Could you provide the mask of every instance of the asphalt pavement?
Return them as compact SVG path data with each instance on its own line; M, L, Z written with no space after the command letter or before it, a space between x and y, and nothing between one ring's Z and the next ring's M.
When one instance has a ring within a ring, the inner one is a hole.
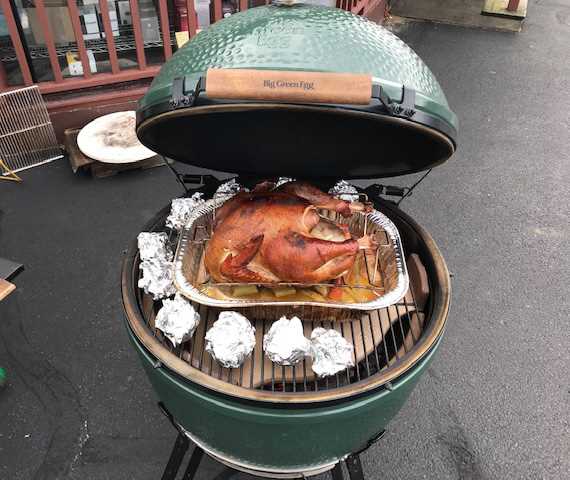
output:
M405 24L399 34L414 47L436 74L460 120L459 151L449 162L435 170L402 207L433 234L453 273L453 302L445 336L437 357L382 440L362 456L367 479L570 479L570 332L569 321L570 89L570 4L566 1L530 0L526 25L519 35L419 23ZM74 175L64 160L23 173L24 184L0 183L0 255L25 263L26 270L16 279L18 291L0 305L0 365L8 370L8 385L0 391L0 479L158 479L176 435L156 407L156 399L127 338L122 319L119 277L124 250L146 221L181 191L166 167L128 173L100 180ZM212 479L221 467L206 459L199 479Z

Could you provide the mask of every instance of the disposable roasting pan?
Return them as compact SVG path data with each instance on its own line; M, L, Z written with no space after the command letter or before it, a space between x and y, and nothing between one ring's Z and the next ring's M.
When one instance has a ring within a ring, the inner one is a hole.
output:
M212 292L222 293L213 288L228 288L235 284L217 284L209 279L205 270L203 258L206 244L212 233L212 227L216 211L231 196L219 196L207 201L195 210L180 235L174 262L174 283L179 292L191 300L201 304L221 308L282 307L286 306L305 307L314 307L314 314L322 313L322 309L361 310L373 310L390 306L402 299L408 290L409 280L400 235L392 221L376 209L366 214L361 213L355 214L348 220L350 232L357 236L367 233L374 233L384 239L379 248L378 254L372 254L372 262L369 254L364 260L368 279L373 279L372 286L347 285L339 288L372 288L378 296L371 301L346 303L330 300L325 301L290 299L286 297L269 299L238 297L230 295L216 295ZM311 289L311 285L282 283L264 287L291 286ZM335 220L335 212L320 211L321 215ZM306 317L311 310L307 308L303 310Z

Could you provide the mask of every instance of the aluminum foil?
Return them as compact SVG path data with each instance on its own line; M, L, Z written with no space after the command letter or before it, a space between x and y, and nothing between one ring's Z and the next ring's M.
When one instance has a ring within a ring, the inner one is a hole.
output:
M306 356L311 355L311 342L304 336L302 323L298 317L294 317L289 320L285 316L274 322L263 340L263 348L267 356L275 363L288 366L297 364Z
M225 311L220 313L218 319L208 331L205 337L205 348L219 364L228 368L238 368L251 353L255 345L255 329L246 317L234 311Z
M279 177L276 183L275 188L276 188L282 185L290 182L295 181L295 179L288 177Z
M339 198L343 200L351 202L359 200L359 193L355 187L344 180L340 180L329 190L329 194Z
M138 236L138 245L141 262L139 267L142 271L142 275L138 283L139 288L144 289L145 293L151 294L155 300L171 296L176 293L173 281L173 253L168 243L168 237L166 233L162 232L158 233L154 232L141 232Z
M177 198L172 200L171 205L171 211L166 221L166 226L174 229L178 231L182 230L185 226L192 213L196 207L204 203L203 194L198 192L187 198Z
M232 179L220 185L214 194L214 198L222 196L232 196L238 193L243 190L248 191L244 187L237 182L235 178Z
M173 257L173 253L168 244L168 235L163 232L140 232L137 238L140 258L144 261L158 258L171 261Z
M163 300L161 309L158 312L155 319L155 327L160 329L175 347L191 338L195 331L200 321L200 316L189 301L177 293L173 300L168 299Z
M157 258L146 260L141 262L139 267L142 271L142 276L139 280L138 287L144 289L145 293L151 294L154 300L170 297L176 293L176 289L173 282L173 262L165 259L157 257Z
M320 377L332 376L350 366L354 366L353 353L353 345L346 340L339 332L333 329L315 328L311 335L311 342L313 359L312 368L315 373Z

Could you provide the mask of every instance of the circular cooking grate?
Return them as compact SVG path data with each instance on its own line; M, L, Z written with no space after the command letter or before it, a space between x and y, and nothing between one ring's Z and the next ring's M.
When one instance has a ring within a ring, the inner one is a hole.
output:
M449 284L448 271L432 239L409 218L402 224L404 214L392 207L382 204L392 210L392 221L407 227L400 230L403 240L412 250L407 252L411 287L403 299L391 307L365 312L355 312L356 318L349 321L333 322L316 320L304 322L305 334L308 338L315 327L335 328L353 345L355 365L333 376L319 380L312 371L310 358L293 367L284 367L273 364L264 354L262 347L263 336L270 328L272 321L258 319L254 321L256 332L256 345L251 355L239 369L222 368L204 349L205 335L222 309L194 304L201 317L201 322L192 339L175 348L154 325L154 319L162 304L137 287L139 276L139 259L136 245L132 247L123 272L123 294L128 323L138 339L158 360L157 365L163 365L194 382L221 392L242 397L268 401L317 401L344 397L382 386L389 388L391 382L408 370L424 356L436 342L443 329L449 304ZM166 232L175 251L178 239L176 232L164 226L169 209L165 207L144 230Z

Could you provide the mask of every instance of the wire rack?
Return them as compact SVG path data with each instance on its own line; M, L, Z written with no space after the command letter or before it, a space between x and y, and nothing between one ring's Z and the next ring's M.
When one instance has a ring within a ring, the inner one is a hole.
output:
M333 376L320 379L313 373L311 360L307 358L297 365L284 367L273 364L263 353L263 336L269 331L273 320L258 318L252 321L256 331L256 343L253 351L241 367L234 369L222 368L205 350L205 334L217 319L222 309L193 302L193 306L200 313L201 321L194 335L190 340L175 348L154 325L154 320L161 304L139 289L138 294L139 307L150 332L168 351L203 373L233 385L252 390L262 390L277 393L284 392L309 392L329 390L357 383L394 366L413 349L420 340L427 323L422 304L420 309L414 295L414 288L410 288L400 301L388 307L365 312L357 311L349 321L339 322L315 319L303 322L305 336L309 337L313 329L318 327L333 328L352 344L355 367L350 367ZM178 241L177 234L164 226L163 222L158 224L154 231L164 231L168 233L171 246L175 247ZM409 273L412 286L417 280L413 270ZM290 308L291 315L295 314L295 308Z
M62 154L57 141L53 127L44 102L37 86L33 86L7 92L0 93L0 156L12 172L20 171L61 158Z

